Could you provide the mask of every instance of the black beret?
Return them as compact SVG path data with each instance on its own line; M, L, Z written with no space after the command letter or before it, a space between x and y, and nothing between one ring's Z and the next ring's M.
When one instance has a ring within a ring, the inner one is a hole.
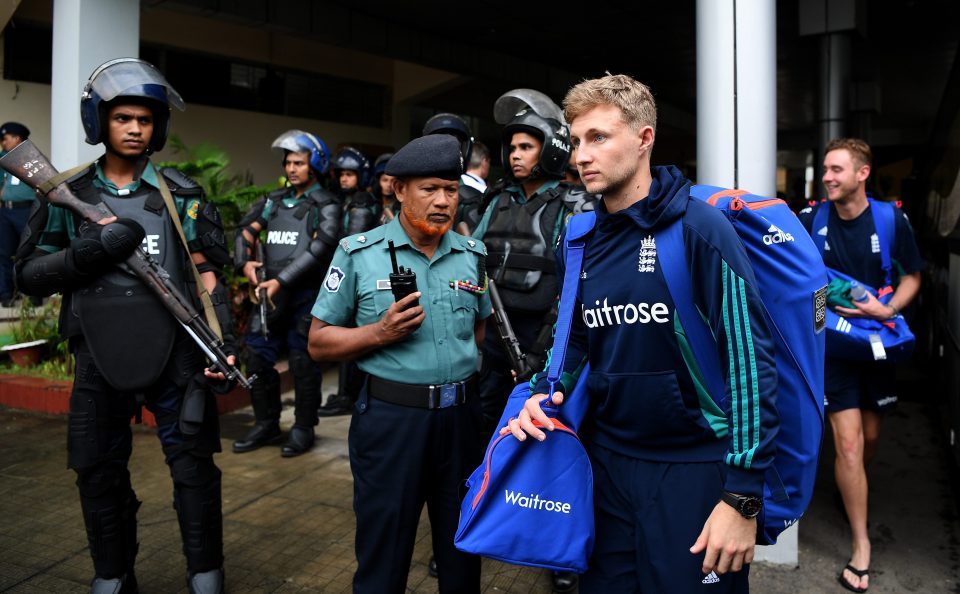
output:
M30 131L26 126L17 122L8 122L0 126L0 137L6 134L18 136L25 140L29 137Z
M400 178L425 177L435 177L447 180L459 180L463 170L463 160L460 150L460 145L455 137L445 134L432 134L412 140L391 157L385 170L386 174Z

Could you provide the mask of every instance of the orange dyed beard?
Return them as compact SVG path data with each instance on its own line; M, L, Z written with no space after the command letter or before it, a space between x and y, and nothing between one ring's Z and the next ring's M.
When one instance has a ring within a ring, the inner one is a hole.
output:
M432 237L438 237L443 235L451 228L453 223L452 219L443 225L437 225L424 218L415 218L406 210L401 210L402 215L405 217L412 227L427 236Z

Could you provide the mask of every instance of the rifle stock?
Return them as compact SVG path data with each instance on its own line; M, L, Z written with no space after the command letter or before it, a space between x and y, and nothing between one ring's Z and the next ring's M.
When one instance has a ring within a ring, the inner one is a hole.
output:
M250 388L254 377L248 378L234 365L230 365L223 350L223 343L189 301L171 282L169 273L139 246L124 262L126 268L158 296L161 302L194 340L211 361L211 368L217 368L222 371L228 380L235 380L245 388ZM59 174L43 153L29 140L25 140L0 159L0 167L16 177L35 190L51 204L68 209L87 222L94 223L114 215L104 203L93 205L80 200L63 180L51 187Z

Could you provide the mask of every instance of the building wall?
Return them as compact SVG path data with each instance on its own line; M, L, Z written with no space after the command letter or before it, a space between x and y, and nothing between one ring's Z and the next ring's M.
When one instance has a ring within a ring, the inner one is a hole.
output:
M187 110L173 115L171 132L179 136L188 146L202 142L211 143L225 149L231 158L231 169L235 172L251 171L256 183L272 183L280 174L279 157L270 150L270 144L280 133L296 127L315 133L326 142L331 151L347 143L369 147L371 152L397 148L409 140L410 109L417 100L457 83L460 77L456 74L342 48L308 39L188 14L144 6L141 10L141 38L145 42L210 54L376 83L387 87L389 99L385 127L377 128L200 105L186 96ZM50 86L1 79L0 87L0 119L21 121L31 129L33 142L50 154ZM13 16L13 26L19 19L47 25L53 20L50 0L23 0ZM157 155L160 160L177 159L168 148ZM2 39L0 35L0 60L2 56Z

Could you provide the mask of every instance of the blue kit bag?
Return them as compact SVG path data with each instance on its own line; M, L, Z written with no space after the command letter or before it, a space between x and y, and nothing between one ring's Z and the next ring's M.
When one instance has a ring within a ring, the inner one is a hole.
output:
M775 348L775 363L778 375L776 402L780 423L776 438L775 460L765 478L763 510L758 520L757 544L774 544L781 532L799 520L807 508L813 493L823 430L825 323L827 274L821 257L802 225L784 201L749 194L745 191L698 185L690 187L690 195L715 207L725 214L740 238L753 269L766 320ZM682 221L677 221L656 235L662 268L682 326L703 374L711 397L725 411L727 378L721 370L715 339L691 298L691 271L687 265L683 241Z
M827 356L844 359L869 361L884 360L895 362L906 360L911 356L915 345L915 337L902 314L884 321L862 318L846 318L828 308L826 314L826 326L827 330L826 349ZM887 305L893 297L891 249L895 235L895 204L869 199L881 255L881 265L885 276L884 287L877 289L864 285L882 304ZM815 243L821 254L826 250L827 234L818 232L827 228L829 217L829 207L822 203L816 207L813 224ZM855 279L838 271L827 268L830 280L837 278L847 281Z
M555 428L542 443L531 437L521 442L511 434L504 435L494 434L487 449L484 461L467 480L467 493L462 503L455 545L459 550L514 564L545 568L556 571L584 572L594 544L593 497L593 476L589 458L576 433L587 409L586 379L590 370L585 367L575 388L559 409L546 402L541 405L554 422ZM571 231L574 217L567 229L566 269L548 378L551 395L559 377L569 336L582 263L583 245ZM517 385L511 394L498 427L504 427L511 417L516 417L532 394L528 383Z

